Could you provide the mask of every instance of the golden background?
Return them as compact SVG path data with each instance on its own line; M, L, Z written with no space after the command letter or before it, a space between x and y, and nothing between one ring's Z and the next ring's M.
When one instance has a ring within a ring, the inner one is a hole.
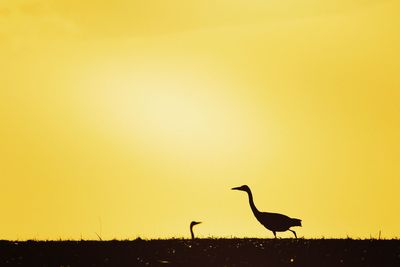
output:
M377 238L379 230L385 238L399 237L400 139L400 1L312 0L162 1L0 0L0 239L97 239L96 233L104 239L189 237L189 223L193 220L204 221L194 230L200 237L273 237L252 216L245 193L229 189L247 183L252 189L257 207L262 211L280 212L303 220L303 227L296 229L298 236L309 238L332 237ZM292 237L289 231L278 236Z

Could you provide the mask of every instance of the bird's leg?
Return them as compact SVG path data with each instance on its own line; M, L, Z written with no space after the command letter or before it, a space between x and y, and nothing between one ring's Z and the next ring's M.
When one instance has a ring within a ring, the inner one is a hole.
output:
M277 238L276 233L274 230L273 232L275 239Z
M294 234L296 239L297 239L297 236L295 231L290 229L288 230L290 231Z

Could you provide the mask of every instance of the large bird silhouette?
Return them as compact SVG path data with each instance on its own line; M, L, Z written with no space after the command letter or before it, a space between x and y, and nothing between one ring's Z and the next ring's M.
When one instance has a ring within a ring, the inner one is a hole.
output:
M295 226L301 226L301 220L299 219L291 218L285 215L277 213L261 212L257 209L254 203L252 193L250 189L247 185L242 185L244 186L236 187L232 188L232 190L238 190L247 192L249 199L249 203L254 215L259 222L265 227L269 230L272 231L276 239L276 232L283 232L288 230L292 232L297 239L297 233L289 228Z
M191 236L192 239L196 239L195 238L193 230L193 226L194 226L201 223L201 222L192 221L190 224L190 228Z

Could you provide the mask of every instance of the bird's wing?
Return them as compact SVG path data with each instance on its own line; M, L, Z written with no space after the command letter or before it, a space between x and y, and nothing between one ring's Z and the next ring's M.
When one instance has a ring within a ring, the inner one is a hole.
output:
M273 218L277 220L284 220L289 219L291 218L283 214L275 213L266 212L262 212L262 213L271 218Z
M258 219L266 228L271 230L274 231L285 231L291 227L292 225L292 219L289 217L285 215L277 213L261 212Z

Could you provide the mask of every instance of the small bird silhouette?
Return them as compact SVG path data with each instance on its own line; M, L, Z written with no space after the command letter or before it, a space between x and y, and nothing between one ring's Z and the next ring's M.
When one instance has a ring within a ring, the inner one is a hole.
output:
M193 221L190 223L190 227L191 237L192 239L196 239L195 238L193 231L193 227L196 225L202 223L200 222Z
M238 190L247 192L249 199L249 203L254 215L259 222L265 227L269 230L272 231L276 239L276 232L283 232L288 230L292 232L297 239L297 233L289 228L295 226L302 226L300 219L291 218L287 216L282 214L265 212L260 212L256 207L254 203L252 193L250 189L247 185L242 185L244 186L236 187L232 188L232 190Z

